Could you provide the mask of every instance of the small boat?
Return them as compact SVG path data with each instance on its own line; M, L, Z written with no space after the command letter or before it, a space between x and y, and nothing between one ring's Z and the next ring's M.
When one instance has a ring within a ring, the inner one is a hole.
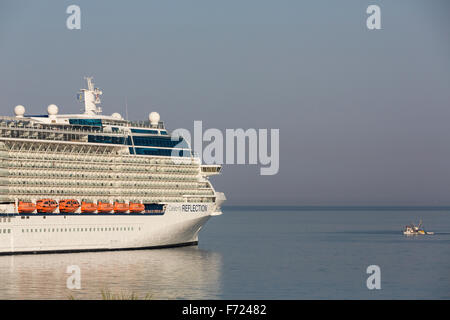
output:
M23 201L19 201L18 208L18 212L21 213L31 213L35 211L36 209L36 205L32 202Z
M142 203L136 203L130 202L129 207L129 211L133 213L140 213L144 211L145 207Z
M56 209L58 207L58 203L54 200L50 199L41 199L36 202L36 208L38 213L53 213Z
M97 205L95 203L82 201L81 208L81 212L84 213L94 213L97 209Z
M107 202L105 202L99 201L97 207L97 211L100 213L110 213L113 209L113 205L111 203Z
M416 226L413 224L405 226L403 233L405 235L432 235L435 233L433 232L428 232L421 228L422 225L422 221L420 221L418 226Z
M59 201L59 209L60 213L72 213L76 211L80 206L80 203L75 199L64 199Z
M125 203L121 202L114 202L114 212L117 213L124 213L128 211L129 209L129 205Z

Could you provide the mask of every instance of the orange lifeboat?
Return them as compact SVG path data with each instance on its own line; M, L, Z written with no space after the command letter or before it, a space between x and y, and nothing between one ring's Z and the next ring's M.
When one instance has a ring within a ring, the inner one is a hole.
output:
M103 202L99 201L98 204L97 209L99 213L108 213L112 211L113 209L113 205L107 202Z
M72 213L76 211L80 206L79 202L77 200L73 199L65 199L59 201L59 209L60 213Z
M81 212L84 213L94 213L97 209L97 205L94 203L85 202L83 201L81 205Z
M129 208L128 204L124 203L116 202L114 202L114 212L117 213L123 213L129 210Z
M36 208L38 213L53 213L58 206L57 202L55 200L49 199L41 199L36 202Z
M30 202L19 201L18 210L19 213L31 213L36 210L36 207L34 203Z
M145 207L143 204L139 203L134 203L130 202L129 207L129 211L133 213L142 213L140 212L144 211Z

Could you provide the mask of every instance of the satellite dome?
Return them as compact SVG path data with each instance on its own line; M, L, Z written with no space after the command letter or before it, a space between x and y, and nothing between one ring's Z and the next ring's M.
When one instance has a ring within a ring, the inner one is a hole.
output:
M113 113L112 116L113 118L121 120L122 119L123 119L121 115L120 114L116 112L117 113Z
M152 126L153 125L158 125L159 121L160 121L160 117L159 113L155 112L151 112L149 115L149 120Z
M47 110L49 115L56 115L58 112L58 107L56 105L52 104L48 106Z
M23 116L25 112L25 107L21 105L17 105L14 109L14 114L15 112L16 117L23 117Z

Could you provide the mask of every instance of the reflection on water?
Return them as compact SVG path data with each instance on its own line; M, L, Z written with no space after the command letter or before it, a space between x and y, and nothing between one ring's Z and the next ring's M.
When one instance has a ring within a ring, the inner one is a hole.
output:
M113 293L135 293L142 298L151 293L152 299L213 299L221 296L221 284L222 256L218 253L202 250L197 247L172 248L171 249L83 253L0 256L0 299L67 299L70 295L77 299L101 299L101 289L108 289ZM68 265L78 265L81 270L81 290L70 290L65 286L69 275L66 271Z

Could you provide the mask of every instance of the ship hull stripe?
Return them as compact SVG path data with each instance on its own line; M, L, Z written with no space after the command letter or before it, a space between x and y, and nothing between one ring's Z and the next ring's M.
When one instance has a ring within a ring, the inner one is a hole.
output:
M70 253L93 252L117 251L134 250L151 250L158 249L173 248L190 246L194 246L198 245L198 241L193 241L189 242L165 245L147 246L143 247L121 248L107 248L85 249L49 250L35 251L28 251L6 252L0 252L0 256L11 255L20 255L43 254L59 254Z

